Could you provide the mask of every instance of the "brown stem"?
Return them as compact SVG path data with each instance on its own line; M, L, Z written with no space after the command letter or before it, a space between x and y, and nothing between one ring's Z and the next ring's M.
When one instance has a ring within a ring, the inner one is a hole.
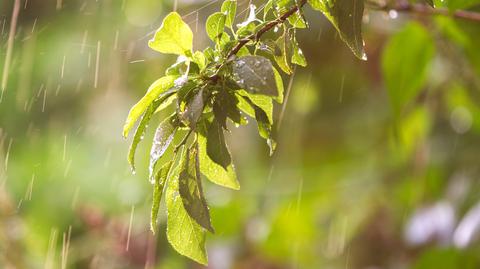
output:
M411 4L407 2L402 2L402 3L391 5L387 4L373 3L371 9L379 10L389 12L387 11L393 10L399 12L409 13L413 13L425 15L438 16L436 15L449 16L455 18L467 20L471 21L480 22L480 13L477 12L461 10L451 11L445 8L432 8L426 5L422 4Z

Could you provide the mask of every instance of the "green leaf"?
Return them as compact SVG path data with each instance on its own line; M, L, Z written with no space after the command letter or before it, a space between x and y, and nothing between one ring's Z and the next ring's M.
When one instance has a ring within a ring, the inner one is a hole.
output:
M170 14L166 16L162 23L162 24L155 34L154 38L149 41L149 47L159 52L163 53L190 56L192 52L193 40L193 34L189 26L184 22L179 14L175 12L171 12Z
M211 40L217 43L221 40L221 37L224 32L224 29L227 16L224 13L218 12L215 13L209 16L206 22L206 28L207 34Z
M382 58L382 68L387 89L395 118L399 116L404 106L410 101L417 96L419 92L425 84L429 64L433 58L435 49L433 41L429 34L420 24L412 22L408 24L399 32L390 39L384 50Z
M176 131L178 127L178 121L176 113L174 113L166 119L160 123L156 130L151 149L150 156L149 177L152 182L153 180L153 174L155 166L158 161L164 154L170 145L174 137Z
M272 64L267 58L260 56L244 56L235 60L233 64L233 75L238 85L248 92L256 94L259 94L271 96L278 96L278 92L275 75Z
M291 58L292 63L300 66L305 67L307 66L307 62L302 50L301 49L296 39L295 35L293 35L292 42L291 41L293 54L292 56L292 60Z
M240 190L240 185L237 179L233 163L232 161L226 170L221 166L211 160L207 153L207 140L206 136L207 130L206 126L202 125L203 132L198 135L199 154L200 168L201 173L206 177L212 182L218 185L236 190Z
M153 196L151 211L151 230L154 234L156 233L158 213L162 196L162 193L170 171L173 164L173 160L166 163L162 168L158 170L154 177Z
M255 117L257 123L259 134L261 137L267 140L267 143L270 149L270 155L273 155L273 153L276 148L276 143L274 139L273 138L273 130L272 126L273 122L270 120L268 115L266 111L264 111L261 107L257 106L254 102L247 97L244 97L244 98L254 111Z
M225 14L226 15L226 19L225 23L228 27L232 29L233 25L236 15L237 5L237 1L235 0L227 0L222 4L221 11L221 12Z
M147 110L142 117L142 118L136 130L131 144L129 149L128 160L129 163L131 167L132 171L135 171L135 153L138 145L141 141L143 138L145 131L150 120L153 115L156 111L159 106L160 106L161 102L160 100L156 100L149 106Z
M200 52L201 51L196 51L193 55L193 60L199 67L202 71L206 66L206 61L207 61L205 56L204 53Z
M279 72L274 68L273 68L277 90L277 97L273 98L279 103L282 104L284 100L284 87L283 80Z
M273 107L272 98L267 96L257 95L250 94L245 91L241 90L242 91L237 91L238 96L241 96L238 99L238 108L250 117L255 118L255 111L246 98L248 98L254 104L262 109L267 115L269 122L273 122Z
M289 59L290 51L287 43L288 41L288 33L284 30L284 34L278 38L276 42L276 46L279 50L278 53L274 54L274 58L279 67L287 74L292 74L292 70L290 66Z
M166 193L167 221L167 239L174 249L179 253L201 264L207 265L208 263L207 253L205 248L206 232L186 211L179 193L179 176L181 166L177 166L173 174L169 178ZM183 155L180 159L184 159Z
M238 99L234 94L227 91L226 88L222 88L217 94L214 101L213 106L213 111L216 119L224 129L228 129L226 123L227 117L237 124L243 124L245 121L237 107Z
M220 165L226 170L231 163L231 157L228 151L226 144L222 127L215 118L210 125L208 129L207 138L207 154L211 160Z
M364 8L364 0L308 0L308 2L313 8L322 12L330 21L338 31L342 40L346 43L355 55L359 58L363 60L367 59L364 49L364 44L362 36L362 20Z
M159 79L152 84L149 88L146 94L138 103L133 106L128 115L125 123L123 129L123 136L126 138L129 132L133 127L135 123L144 112L145 112L152 102L162 94L167 95L172 94L166 91L174 86L174 82L176 78L175 76L167 76Z
M179 192L185 209L191 218L195 220L199 225L213 233L214 231L211 225L209 210L204 196L201 182L198 155L198 148L196 143L188 149L181 165L181 171L179 175Z
M187 124L190 128L194 129L199 119L203 112L204 106L205 106L203 98L203 89L199 90L187 105L185 111L181 113L181 118L183 122Z

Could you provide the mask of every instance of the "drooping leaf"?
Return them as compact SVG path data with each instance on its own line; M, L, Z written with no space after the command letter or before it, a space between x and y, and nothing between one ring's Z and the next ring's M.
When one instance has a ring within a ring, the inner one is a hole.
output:
M237 107L238 99L234 94L229 92L224 88L219 91L215 98L213 105L213 111L216 119L224 129L227 129L226 121L228 117L234 122L238 124L244 123L244 120L240 112Z
M395 118L400 115L403 107L410 101L417 96L425 83L429 64L433 58L435 49L433 41L429 34L420 24L412 22L408 24L399 32L392 37L384 50L382 58L382 68L387 89Z
M201 89L201 90L197 92L190 102L187 105L185 110L181 115L182 120L191 128L194 129L198 120L202 114L205 104L204 105L203 94L203 89Z
M366 55L364 51L364 44L362 36L362 21L364 9L364 0L308 0L308 2L313 8L322 12L334 26L339 33L341 38L349 47L356 56L361 59L366 60Z
M307 62L302 50L301 49L296 39L295 35L294 35L291 42L292 46L293 55L292 56L292 60L291 58L292 63L300 66L305 67L307 66Z
M272 64L267 58L260 56L244 56L235 60L233 66L233 74L239 86L248 92L256 94L259 94L271 96L278 96L278 92L275 75Z
M237 179L233 162L230 163L226 170L221 166L211 160L207 153L207 127L203 123L198 136L199 154L200 172L212 182L218 185L236 190L240 190L240 185Z
M274 152L276 148L276 142L273 137L273 126L272 128L273 123L270 120L267 113L266 112L247 97L244 97L244 98L254 111L255 117L257 124L259 135L263 138L267 140L267 143L270 149L270 154L271 156Z
M221 40L221 36L224 32L224 29L227 16L223 13L219 12L216 12L209 16L206 22L206 28L207 34L211 40L217 43Z
M182 55L189 56L192 54L193 38L193 34L189 26L184 22L179 14L175 12L171 12L170 14L166 16L162 23L162 24L155 34L154 38L149 41L149 47L157 51L162 53Z
M231 163L231 157L228 151L225 140L222 126L218 122L215 118L208 128L207 139L207 154L210 158L213 161L221 166L226 170Z
M275 61L282 71L283 71L287 74L292 74L292 68L291 68L289 60L291 54L288 44L289 46L288 40L289 42L287 30L283 32L285 33L276 40L276 45L279 49L280 53L276 53L274 56Z
M174 86L174 82L176 78L175 76L166 76L159 79L152 84L145 95L138 103L133 106L128 115L125 123L123 129L123 136L127 137L129 132L132 128L135 123L140 117L147 109L154 100L158 98L161 94L170 95L168 91L170 89Z
M173 164L173 160L168 162L157 171L154 177L153 196L151 211L151 231L155 234L156 232L158 213L163 190L172 166Z
M170 145L174 137L176 131L179 125L176 113L173 114L160 123L156 130L151 149L150 156L149 177L152 182L154 178L152 178L155 166L158 161L164 154Z
M136 130L131 144L129 150L128 157L128 161L131 167L132 171L135 171L135 153L138 145L141 141L143 138L145 131L150 120L153 115L161 103L161 101L157 100L152 103L142 117L142 118Z
M196 51L193 55L193 61L199 66L200 70L203 70L206 66L206 58L204 54L205 53L199 52L201 51Z
M284 87L283 80L279 72L273 67L274 74L275 76L275 80L277 88L277 96L273 98L276 101L281 104L283 103L284 99Z
M226 25L230 28L232 28L235 19L237 8L237 1L235 0L227 0L222 4L221 11L221 12L225 14L226 15L226 19L225 24Z
M167 239L174 249L179 253L201 264L207 265L208 261L207 252L205 246L206 232L186 211L179 192L179 177L181 166L179 165L175 169L173 174L169 177L166 193L167 221ZM181 159L185 158L185 153L182 153Z
M195 220L199 225L213 233L214 231L211 224L209 211L203 192L200 175L197 144L193 144L186 152L184 159L182 160L181 169L179 176L179 192L185 209L191 218Z
M237 105L239 109L249 116L255 119L255 111L246 98L248 98L254 104L262 109L266 114L268 118L269 122L273 122L273 107L272 98L267 96L257 95L250 94L245 91L241 90L242 91L237 91L238 97L239 95L238 101L239 101Z

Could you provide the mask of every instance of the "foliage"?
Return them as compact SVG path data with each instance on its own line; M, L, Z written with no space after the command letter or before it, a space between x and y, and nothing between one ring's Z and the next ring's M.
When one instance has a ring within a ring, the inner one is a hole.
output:
M235 25L237 1L227 0L222 4L221 11L211 14L206 21L206 34L215 45L202 51L193 51L193 33L178 13L173 12L166 16L154 37L148 44L153 49L162 53L178 55L177 61L165 71L165 75L154 83L143 98L130 110L124 129L124 137L128 135L135 122L140 119L129 154L129 161L133 170L135 151L153 114L173 105L175 112L160 123L156 131L150 155L150 180L154 185L151 227L155 232L160 200L165 187L168 220L167 225L167 238L176 251L202 264L207 264L207 256L204 244L207 231L213 233L209 210L202 188L201 173L215 184L234 189L240 189L232 157L226 143L224 134L232 125L239 126L249 123L245 116L253 117L257 123L259 135L266 140L272 155L276 147L275 126L273 120L273 102L282 103L284 98L283 80L277 68L288 75L292 74L294 65L305 67L308 63L297 41L297 30L309 27L302 8L308 3L314 10L321 12L337 30L341 38L357 58L366 60L361 26L364 10L364 0L270 0L265 4L262 18L257 18L255 6L250 6L250 14L246 20ZM398 120L404 107L419 94L425 83L428 68L435 51L432 38L420 24L411 23L391 39L384 52L382 65L394 117ZM173 158L157 169L168 149L173 152ZM264 38L264 34L274 29L273 37ZM182 140L173 147L172 141ZM428 1L432 7L434 2Z

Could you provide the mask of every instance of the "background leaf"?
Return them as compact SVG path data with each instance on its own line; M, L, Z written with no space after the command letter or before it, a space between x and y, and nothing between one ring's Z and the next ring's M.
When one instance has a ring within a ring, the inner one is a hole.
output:
M408 24L399 32L390 39L384 50L382 58L382 68L386 86L388 91L393 112L395 117L399 116L403 107L410 101L417 96L419 92L424 86L427 76L428 67L433 57L435 49L432 39L429 34L420 24L412 22Z

